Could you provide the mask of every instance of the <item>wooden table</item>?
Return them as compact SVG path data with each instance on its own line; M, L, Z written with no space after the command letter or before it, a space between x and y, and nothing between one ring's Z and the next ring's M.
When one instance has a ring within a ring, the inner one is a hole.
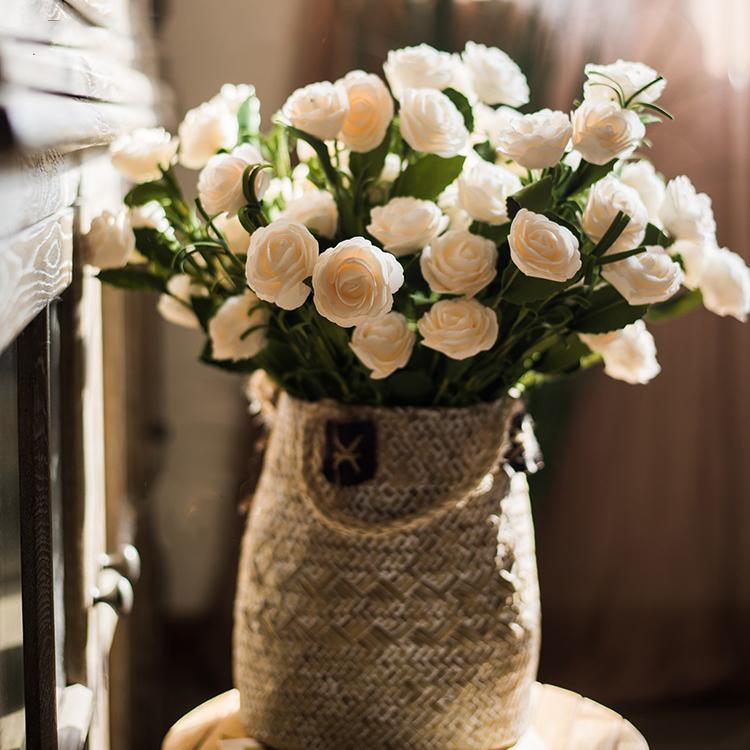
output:
M649 750L646 741L632 725L613 711L572 692L556 687L537 683L534 690L532 728L513 750ZM163 742L162 750L262 750L263 745L246 737L239 719L239 694L237 690L231 690L208 701L187 714L174 725Z

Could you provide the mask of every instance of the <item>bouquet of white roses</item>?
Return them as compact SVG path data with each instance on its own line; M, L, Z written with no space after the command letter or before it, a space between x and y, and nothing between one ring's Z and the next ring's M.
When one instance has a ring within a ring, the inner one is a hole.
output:
M100 268L99 279L119 287L160 291L159 310L170 322L206 331L202 361L244 373L261 369L290 394L309 401L326 397L349 403L460 406L497 399L513 386L523 386L603 360L608 375L633 383L645 383L659 372L653 339L643 322L677 315L703 302L711 311L744 320L750 308L750 273L740 256L718 246L710 199L682 175L666 183L642 154L648 126L670 115L657 104L666 82L644 63L588 64L582 99L571 114L547 109L523 114L530 92L522 71L503 51L470 42L459 56L421 45L390 52L384 67L388 87L377 75L354 70L339 81L314 83L292 93L267 134L260 131L260 106L253 87L225 85L216 97L187 113L175 138L162 129L137 130L111 144L112 162L136 186L125 196L125 209L96 218L87 237L87 261ZM175 162L200 171L194 208L185 198L173 172Z

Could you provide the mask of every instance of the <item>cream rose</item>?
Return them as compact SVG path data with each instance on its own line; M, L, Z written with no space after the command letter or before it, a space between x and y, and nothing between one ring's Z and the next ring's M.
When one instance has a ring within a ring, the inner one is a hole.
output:
M499 328L496 312L471 298L458 298L441 300L433 304L429 311L418 321L418 329L424 346L440 352L452 359L461 360L474 356L480 352L491 349L497 340Z
M712 240L692 239L675 240L669 247L668 251L672 256L681 258L683 271L683 283L689 290L698 288L705 259L712 250L716 248L716 242Z
M660 211L660 216L664 226L668 233L677 239L696 239L709 240L715 237L716 231L716 226L710 197L704 193L698 193L689 178L685 176L678 176L668 182Z
M620 170L620 178L623 183L633 188L639 195L647 210L649 220L653 225L661 226L659 213L665 194L665 184L663 180L657 173L652 163L644 159L625 163Z
M270 316L270 311L259 303L258 297L250 291L246 291L241 295L233 296L225 301L209 321L208 328L213 359L237 361L249 359L262 350L266 342L266 329Z
M471 297L490 283L496 277L498 252L494 242L464 230L450 230L426 247L420 257L420 268L425 279L433 292L465 295Z
M572 278L581 267L581 257L578 240L572 232L543 215L521 208L512 221L509 237L510 253L514 263L525 275L560 282Z
M92 220L89 231L85 234L84 255L85 262L101 269L118 268L125 265L135 249L135 239L127 211L122 209L114 213L106 210Z
M385 75L394 97L400 99L404 90L412 88L425 88L441 90L452 86L455 81L455 60L450 53L439 51L424 43L415 46L389 51L383 67Z
M350 346L360 361L372 371L371 376L374 380L388 377L396 370L405 366L410 359L416 340L416 334L409 329L407 319L400 313L393 311L377 319L360 324L354 330Z
M459 206L475 220L492 224L502 224L508 221L506 200L508 196L521 189L521 182L519 177L505 167L491 163L479 158L470 157L466 162L457 183Z
M259 228L251 235L246 264L246 273L248 284L260 299L271 302L286 310L296 309L304 303L310 292L310 288L304 282L313 272L318 256L318 245L314 237L302 223L280 219L264 227Z
M651 304L667 300L678 291L682 280L682 271L678 263L671 259L665 249L659 246L648 246L644 252L617 262L605 265L601 274L626 300L631 305L642 305Z
M510 127L510 123L514 120L524 116L516 110L505 106L501 106L495 109L481 102L477 102L473 108L473 113L475 125L475 133L480 141L484 139L483 135L493 146L497 146L498 136Z
M113 166L131 182L138 183L159 179L161 175L160 166L166 168L173 162L178 146L178 141L174 138L163 128L141 128L119 136L109 147L110 158Z
M636 149L645 135L645 127L636 112L621 108L617 102L590 100L584 102L573 112L572 119L573 132L572 137L573 148L581 154L584 159L593 164L602 165L615 158L627 158Z
M439 196L437 201L438 205L448 219L448 227L452 229L469 229L472 222L472 217L460 206L457 181L455 181L447 186Z
M592 241L597 242L603 237L620 210L630 218L630 222L608 250L606 254L612 254L633 249L639 246L644 238L648 219L647 210L639 195L633 188L626 185L614 175L610 174L591 187L582 219L583 229Z
M333 238L336 232L338 219L338 210L333 196L327 191L314 189L307 191L287 202L285 209L281 213L279 218L302 223L309 229L326 238Z
M501 155L514 161L527 169L539 169L556 165L560 160L570 139L572 129L569 117L566 113L545 109L534 113L508 119L506 126L495 135L495 143L498 151Z
M349 113L349 105L346 88L341 82L333 83L324 81L311 84L296 90L287 100L283 107L283 113L293 126L313 136L323 140L329 140L337 138Z
M403 91L400 112L400 131L405 141L415 150L427 153L433 153L444 158L456 156L467 147L469 136L462 115L452 101L442 92L432 89L418 89L410 88Z
M170 278L166 285L167 293L161 294L157 306L159 313L169 322L187 328L198 329L200 325L191 305L191 297L208 297L208 291L202 286L198 284L188 274L179 274Z
M260 116L260 103L256 96L255 86L245 84L234 84L226 83L221 86L219 92L208 102L226 108L235 117L246 100L252 98L251 105L251 111L257 114L259 122Z
M163 207L159 202L154 200L138 206L131 207L129 214L130 224L133 229L139 228L144 228L153 229L163 234L173 235L173 230L167 218Z
M398 257L422 249L436 238L447 227L447 219L434 202L410 197L395 197L383 206L374 207L371 212L371 221L366 230L383 245L384 249Z
M355 237L346 240L320 254L316 262L312 278L315 307L323 317L343 327L352 327L381 317L392 309L393 295L402 285L404 280L403 269L394 256L379 249L363 237Z
M502 50L469 41L466 45L462 57L474 90L480 100L488 104L502 104L518 107L529 102L529 88L526 78L516 63Z
M656 347L653 337L646 327L643 321L639 320L619 330L601 334L579 334L579 337L590 350L602 356L605 373L611 377L632 384L645 384L658 375L661 369L656 358Z
M726 248L716 247L706 255L701 272L700 285L704 304L707 309L721 316L732 316L745 323L750 312L750 271L742 257Z
M222 214L214 218L213 222L216 227L222 234L232 252L238 255L243 255L247 253L250 240L250 237L246 229L244 228L236 215Z
M340 138L351 151L363 153L371 151L381 144L393 118L394 110L393 100L386 86L378 76L358 70L348 73L340 82L345 89L348 99L348 112L341 129Z
M611 87L619 87L626 100L646 85L658 77L657 71L642 63L626 61L619 59L615 63L603 65L589 63L584 67L587 80L584 84L584 99L589 100L608 100L619 101L617 93ZM637 101L653 103L660 97L666 86L666 80L661 80L640 93L637 97Z
M235 148L230 154L219 154L212 156L200 174L198 182L198 191L201 202L206 212L211 215L225 212L234 216L247 202L243 192L242 179L244 171L248 166L263 163L263 159L258 149L248 143ZM268 188L270 181L269 171L264 169L256 174L254 186L256 197L260 200Z
M178 134L180 142L179 160L181 164L191 169L201 169L220 149L230 149L237 144L238 127L236 117L226 108L210 102L206 102L188 111L178 128Z

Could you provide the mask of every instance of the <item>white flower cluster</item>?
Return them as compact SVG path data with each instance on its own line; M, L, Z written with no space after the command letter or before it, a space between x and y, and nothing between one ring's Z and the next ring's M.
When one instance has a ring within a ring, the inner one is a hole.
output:
M187 112L174 137L161 128L136 130L111 144L112 163L132 182L150 184L130 211L106 212L92 222L82 256L115 284L119 267L137 265L162 292L158 310L174 324L207 330L213 360L246 361L264 351L267 328L285 311L299 311L297 328L323 318L346 331L346 358L355 355L377 381L411 365L417 344L459 361L497 350L510 351L515 324L503 326L506 304L525 306L524 293L559 295L617 293L619 304L635 312L614 329L577 327L574 313L568 330L603 359L607 374L630 383L645 383L659 372L653 338L637 315L677 295L683 286L715 313L745 320L750 310L750 272L740 256L718 245L711 201L683 175L666 183L647 159L633 157L644 141L646 125L665 113L657 103L667 83L648 65L620 60L608 65L587 65L582 101L572 113L544 109L522 114L531 96L523 72L504 51L471 42L457 55L422 44L389 52L383 67L387 85L378 75L356 70L337 80L312 83L291 93L277 117L273 137L259 136L260 105L251 86L225 85L215 97ZM199 171L197 215L184 202L171 169L175 162ZM540 302L525 319L529 327L546 312ZM173 268L160 265L164 252L178 253ZM152 238L141 248L135 236Z

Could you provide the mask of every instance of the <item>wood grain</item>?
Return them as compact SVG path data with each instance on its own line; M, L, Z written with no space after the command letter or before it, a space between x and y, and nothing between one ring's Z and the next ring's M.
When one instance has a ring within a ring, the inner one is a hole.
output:
M8 85L0 89L0 150L14 147L26 151L40 151L52 149L63 152L109 143L120 133L139 127L156 125L157 120L154 110L146 106L128 106L95 102L51 94L31 91L25 88Z
M72 230L73 209L66 209L61 212L13 236L0 240L0 351L10 342L38 312L63 291L70 281L72 268Z
M3 209L0 213L0 238L7 238L72 205L76 197L80 177L77 159L64 156L52 150L38 154L26 156L19 154L13 155L4 161L0 173L0 199Z
M21 557L24 652L24 671L27 750L57 750L57 734L54 594L49 431L50 409L49 311L45 306L18 338L18 423L19 477L21 520Z
M94 99L105 102L143 106L156 104L157 99L157 88L146 75L112 59L108 51L88 51L0 37L0 75L4 82L40 91Z

